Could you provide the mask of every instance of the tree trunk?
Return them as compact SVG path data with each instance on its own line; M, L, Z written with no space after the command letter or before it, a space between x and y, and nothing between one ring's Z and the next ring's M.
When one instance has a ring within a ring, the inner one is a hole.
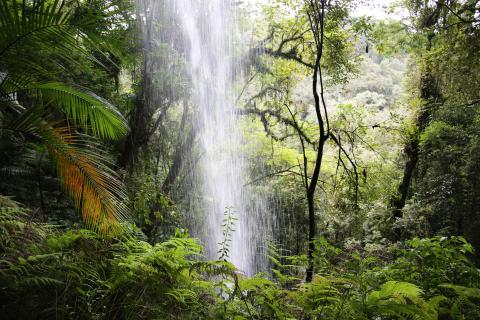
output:
M403 176L401 183L398 188L398 195L395 196L392 201L393 213L393 218L400 218L402 215L402 210L405 206L414 172L419 156L419 140L417 136L415 136L408 142L404 149L404 152L407 157L407 162L406 160Z
M152 118L154 113L151 109L151 92L153 85L150 73L151 60L150 56L152 53L152 38L153 26L151 17L146 19L146 24L143 29L144 39L143 46L144 57L142 65L142 75L143 79L140 86L141 90L135 99L132 115L130 122L130 131L126 138L123 149L117 164L120 167L131 171L134 162L138 155L140 149L146 146L150 137L150 127ZM154 10L150 8L150 14L148 11L148 5L144 2L143 14L146 18L153 14Z
M150 116L147 111L145 99L143 98L144 94L141 94L141 96L136 98L132 117L130 123L130 131L125 140L124 146L117 164L121 168L131 171L131 170L141 148L147 145L148 141L148 134L147 130L149 123Z
M425 130L428 125L432 112L435 103L437 103L441 96L438 90L435 79L427 62L427 64L420 80L420 98L425 102L425 106L420 111L415 123L418 131L408 142L404 149L405 154L407 158L405 165L402 181L398 188L398 193L393 197L391 202L392 208L392 214L395 219L402 217L402 211L408 198L411 184L419 157L419 143L420 136ZM438 1L434 10L426 20L422 24L421 28L427 30L437 23L443 3L443 1ZM426 49L427 54L430 52L435 34L431 31L427 31L429 32L427 36L428 42Z
M187 124L189 116L189 107L188 100L185 98L183 102L183 113L177 136L177 142L174 154L172 163L170 167L167 175L162 185L162 192L165 194L169 194L179 174L182 167L187 154L191 149L193 145L196 135L196 130L192 127L189 132L186 139L183 138L184 134Z
M314 196L314 192L312 195L309 191L307 194L308 209L309 223L308 248L308 254L307 258L308 260L308 264L306 272L306 282L311 282L313 278L313 255L315 247L314 244L314 240L316 233L316 221L315 217Z
M418 129L417 133L413 136L411 138L405 147L404 152L407 158L405 165L402 181L398 188L398 193L392 200L393 218L402 218L402 211L408 198L412 180L414 176L414 172L419 159L420 150L419 146L421 134L425 131L430 121L433 110L442 98L437 88L436 82L428 67L427 67L421 79L420 87L421 86L420 98L426 103L420 111L415 124Z

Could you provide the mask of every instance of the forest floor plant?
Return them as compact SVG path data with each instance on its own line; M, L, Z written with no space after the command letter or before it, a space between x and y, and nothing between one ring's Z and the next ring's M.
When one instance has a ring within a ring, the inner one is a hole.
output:
M179 231L169 240L153 245L126 234L116 238L106 238L86 229L62 230L55 226L35 222L21 205L5 197L0 197L0 297L2 302L1 313L3 319L275 319L478 319L480 315L480 271L469 261L473 256L472 246L460 237L421 239L416 238L378 251L367 251L360 247L336 248L323 239L315 240L315 275L311 283L303 283L307 257L283 257L273 245L271 252L273 274L259 274L249 279L237 273L233 265L225 261L204 261L202 247L185 233Z

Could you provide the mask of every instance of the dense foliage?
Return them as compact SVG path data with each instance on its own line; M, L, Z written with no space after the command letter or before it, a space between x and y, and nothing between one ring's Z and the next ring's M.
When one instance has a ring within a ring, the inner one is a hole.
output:
M196 241L178 230L170 240L153 245L126 235L114 238L106 238L85 229L58 230L55 226L33 222L29 218L29 212L7 198L1 197L1 282L2 318L9 319L153 319L295 319L310 318L333 319L412 318L427 319L473 319L480 316L480 274L470 259L474 249L461 237L421 239L417 238L382 250L368 250L359 246L352 246L342 249L332 246L323 237L316 241L315 266L318 273L312 283L303 283L302 276L305 265L305 256L283 256L275 246L271 246L272 278L260 274L252 278L245 278L235 272L234 265L221 261L201 261L202 248Z
M170 36L177 23L161 9L168 0L129 1L125 0L0 0L0 319L458 319L480 319L480 259L474 253L480 249L480 120L479 105L480 4L478 0L401 1L398 5L405 16L394 21L355 16L357 1L283 0L235 2L239 24L255 31L247 49L236 59L243 60L236 113L245 138L242 147L253 192L265 198L271 221L270 238L263 259L268 262L268 268L249 278L229 262L236 222L235 208L226 207L217 261L207 259L202 244L187 231L192 225L205 223L204 214L190 215L202 209L189 180L201 154L194 119L197 115L185 47Z

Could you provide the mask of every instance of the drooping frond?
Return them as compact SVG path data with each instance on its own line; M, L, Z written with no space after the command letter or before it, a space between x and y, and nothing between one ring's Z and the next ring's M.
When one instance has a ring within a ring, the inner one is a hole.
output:
M6 129L16 134L20 134L38 139L45 145L56 168L57 174L67 194L73 199L75 206L81 213L86 225L102 234L115 234L120 231L121 222L128 220L128 213L125 204L126 195L123 184L117 175L109 166L109 161L99 145L92 138L72 132L70 127L55 127L48 123L33 109L28 109Z
M109 168L108 162L101 149L92 139L74 132L74 128L81 128L82 132L106 139L115 139L125 134L127 130L126 121L118 110L104 99L81 87L47 80L57 78L54 73L68 66L80 63L85 60L77 58L84 57L101 64L95 56L103 52L98 48L104 45L91 25L99 18L94 15L83 16L76 13L72 4L61 0L46 1L42 0L23 1L17 0L0 0L0 115L8 115L2 122L0 134L8 134L10 141L19 145L23 144L27 141L44 144L56 166L58 175L67 193L73 198L75 205L82 213L85 223L104 234L115 232L121 221L126 219L125 197L123 186L113 170ZM63 113L66 117L61 116L62 128L55 128L49 124L47 119L59 119L57 112ZM16 173L14 169L4 168L7 174ZM59 70L51 71L52 64ZM89 37L88 31L93 32L93 37ZM49 57L44 56L44 52L49 52Z
M59 82L37 83L25 83L15 82L7 78L0 83L0 100L6 101L11 97L20 92L30 92L40 97L54 108L66 114L69 120L74 125L82 128L85 132L104 139L115 139L125 135L128 129L127 121L115 106L87 89L82 87L69 85Z
M110 48L94 30L86 34L83 29L92 30L91 25L102 19L92 15L83 16L75 14L72 6L63 1L55 0L50 1L36 0L30 2L15 0L0 0L0 102L15 102L18 93L27 93L40 96L43 102L64 112L75 126L80 126L83 130L101 138L115 139L127 133L127 126L126 121L118 110L108 102L83 87L55 82L38 82L38 79L53 79L47 64L52 63L63 69L63 63L72 64L78 63L78 56L82 55L101 64L92 52L102 54L101 46ZM44 67L45 57L40 54L47 47L54 55ZM108 7L103 9L108 12Z
M114 139L122 136L126 134L128 127L124 117L112 104L84 88L69 86L65 84L57 82L49 82L51 83L36 84L30 87L53 102L53 106L61 109L75 125L83 127L85 129L90 129L92 134L101 138Z
M90 141L86 140L77 134L73 134L68 128L53 128L46 125L41 131L42 137L52 158L56 165L57 173L66 191L73 199L76 207L81 211L84 222L90 227L102 234L114 234L119 231L120 223L128 219L128 215L125 204L126 195L122 183L114 171L107 166L108 162L99 147Z

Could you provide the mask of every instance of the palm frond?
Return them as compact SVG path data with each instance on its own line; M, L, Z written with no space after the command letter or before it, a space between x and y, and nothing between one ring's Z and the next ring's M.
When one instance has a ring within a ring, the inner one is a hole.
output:
M28 37L30 41L37 39L38 35L46 30L51 29L50 32L62 32L62 29L70 27L69 19L71 15L70 12L63 10L63 2L56 0L52 3L47 5L45 1L34 0L31 8L25 7L25 1L21 4L16 0L10 1L4 0L0 0L0 57Z
M61 109L75 125L80 126L84 129L90 130L93 135L103 138L112 139L118 138L126 134L128 127L126 120L120 112L111 104L107 101L84 88L77 86L73 87L59 82L49 82L51 83L36 84L29 87L40 93L43 97L51 100L54 106Z
M61 68L63 63L67 65L78 63L77 58L81 56L96 60L92 52L102 52L96 49L103 44L96 37L88 38L89 23L99 18L91 14L84 17L75 14L64 0L34 0L30 1L8 0L0 0L0 97L1 107L10 110L8 119L3 121L0 134L7 133L10 140L19 144L31 141L45 145L55 165L57 173L66 192L70 196L81 213L86 224L103 234L118 232L121 221L128 219L123 185L114 171L110 169L107 158L99 145L91 138L74 132L73 127L81 128L84 132L101 138L114 139L124 135L128 128L125 120L119 111L108 102L82 87L44 80L54 78L47 67L53 63ZM52 110L56 110L65 114L68 122L57 128L49 123L47 119L59 119ZM41 52L47 52L54 57L44 68L45 55ZM24 106L17 100L28 101Z
M98 137L106 139L116 139L123 136L127 133L128 129L127 121L115 106L87 89L79 86L68 85L60 82L34 83L28 83L28 80L15 80L7 78L0 83L0 99L7 101L16 94L20 92L32 92L37 95L42 97L44 101L49 102L51 106L59 110L67 115L69 121L74 125L80 127L86 132Z
M15 102L16 94L22 92L34 93L40 96L65 113L74 125L82 127L85 131L101 138L115 139L125 134L128 128L125 120L119 111L111 104L83 87L65 84L58 82L39 82L35 79L54 79L48 68L44 68L42 62L45 57L34 53L48 47L47 51L57 56L49 61L62 69L62 61L71 64L78 63L78 55L82 55L101 64L90 51L102 54L98 47L104 44L94 31L91 38L81 29L98 19L93 14L83 17L76 15L65 5L64 1L55 0L51 1L37 0L30 2L15 0L0 0L0 71L0 101Z
M77 55L82 55L100 65L106 68L102 62L91 53L90 48L103 55L100 46L107 45L99 41L99 37L92 33L91 37L83 32L81 26L94 25L96 21L93 16L81 17L75 16L72 10L66 6L64 1L55 0L51 2L43 0L35 0L27 6L26 1L10 0L0 0L0 61L6 66L10 73L28 75L29 70L46 72L41 68L41 64L36 56L35 52L40 52L46 49L51 50L50 55L55 56L54 61L67 61L74 65L78 63ZM18 69L12 72L13 67Z
M56 168L57 174L67 194L73 199L75 207L81 212L85 224L101 234L117 234L121 229L121 223L129 219L126 204L127 197L124 186L116 173L111 168L107 156L98 143L90 137L73 132L70 127L55 127L48 123L34 109L30 109L25 112L6 129L14 133L36 138L44 144Z
M128 220L128 215L125 203L126 196L123 185L115 172L108 167L108 161L99 147L94 144L86 142L84 138L71 132L68 128L54 128L50 126L44 126L40 131L49 152L56 165L57 174L66 191L74 201L75 205L81 212L86 225L103 234L116 234L119 230L121 222Z

